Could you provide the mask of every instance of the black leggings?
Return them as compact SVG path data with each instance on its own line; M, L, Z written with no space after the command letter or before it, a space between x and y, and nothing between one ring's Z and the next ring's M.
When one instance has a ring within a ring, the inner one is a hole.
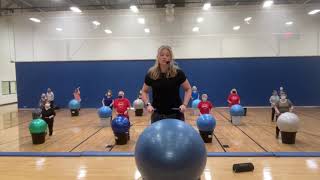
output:
M46 118L44 119L48 126L49 131L49 135L52 135L53 131L53 128L54 118L50 119L51 118Z
M171 114L161 114L157 112L153 112L151 116L151 123L153 123L163 119L177 119L183 121L185 120L184 114L180 112L175 113Z
M50 101L50 107L54 109L55 108L54 105L54 101Z
M271 119L273 122L275 114L275 109L276 108L272 107L272 114Z

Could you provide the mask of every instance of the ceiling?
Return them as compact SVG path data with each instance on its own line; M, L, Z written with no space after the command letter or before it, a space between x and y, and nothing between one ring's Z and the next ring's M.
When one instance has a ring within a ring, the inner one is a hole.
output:
M130 5L134 4L138 6L138 8L163 8L166 3L167 5L169 1L177 7L201 7L207 0L0 0L0 11L4 12L7 11L13 12L16 11L40 11L44 12L51 11L62 11L69 10L69 6L79 6L82 10L113 9L128 9ZM230 6L253 5L258 5L262 4L264 0L210 0L212 6ZM304 4L319 3L319 0L275 0L274 3L277 4Z

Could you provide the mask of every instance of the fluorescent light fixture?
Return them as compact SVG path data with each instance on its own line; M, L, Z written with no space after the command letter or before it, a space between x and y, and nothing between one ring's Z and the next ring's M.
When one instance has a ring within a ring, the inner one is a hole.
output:
M264 0L263 7L264 8L270 8L274 3L274 1L272 0L266 0L265 2Z
M150 29L149 28L145 28L144 31L146 33L150 33Z
M105 31L104 29L105 33L110 34L113 32L109 29L105 29Z
M233 29L234 31L238 31L240 28L240 26L234 26Z
M207 2L209 3L205 3L203 6L203 10L209 10L211 7L211 3Z
M248 22L252 20L252 17L247 17L243 20L246 22Z
M93 24L97 26L101 25L101 23L97 21L92 21Z
M131 11L135 13L138 13L139 11L139 10L136 5L131 5L130 8Z
M200 28L198 27L193 27L192 31L195 32L199 32Z
M138 23L141 24L145 24L145 19L143 18L138 18Z
M34 22L39 23L42 21L40 19L34 18L30 18L28 19Z
M204 21L204 18L202 17L198 17L197 20L198 23L200 23Z
M293 22L291 21L289 21L284 24L288 26L294 25L293 24Z
M56 28L57 31L63 31L63 29L61 28Z
M316 9L311 11L307 14L311 15L314 15L319 13L320 11L320 9Z
M70 10L74 12L81 13L82 12L78 7L72 6L74 7L70 7Z

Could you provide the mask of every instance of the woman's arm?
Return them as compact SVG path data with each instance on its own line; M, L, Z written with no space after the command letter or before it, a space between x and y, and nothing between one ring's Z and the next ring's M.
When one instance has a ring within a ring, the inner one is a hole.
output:
M149 95L148 95L150 87L144 83L142 89L142 93L141 97L144 103L145 104L149 103Z
M280 114L277 103L274 107L276 113L279 114Z
M141 97L144 103L145 104L150 103L149 101L149 97L148 93L149 93L150 86L149 86L144 83L144 84L141 91L142 91L142 93ZM153 112L154 110L154 109L151 104L147 106L147 111L149 112Z
M105 106L104 99L103 97L102 101L102 105Z
M290 108L289 111L292 112L294 108L294 107L291 101L288 99L289 104Z
M273 104L272 99L272 95L269 99L270 104Z
M183 103L180 107L180 111L183 112L186 110L188 104L191 97L192 91L191 86L188 80L186 79L181 85L183 88L185 92L184 97Z
M227 101L230 105L231 103L231 95L229 95Z

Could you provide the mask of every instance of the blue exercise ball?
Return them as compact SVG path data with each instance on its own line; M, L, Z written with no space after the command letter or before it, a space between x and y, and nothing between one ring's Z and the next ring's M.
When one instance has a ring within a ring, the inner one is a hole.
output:
M216 121L214 117L212 115L208 114L204 114L200 116L199 117L197 120L197 126L200 131L211 132L213 131L216 125Z
M112 116L112 112L111 108L107 106L105 106L101 107L98 111L98 114L100 118L108 118Z
M142 132L137 141L135 149L135 161L138 169L143 179L150 180L197 180L202 174L206 164L207 158L206 148L202 139L198 132L194 128L180 120L174 119L164 119L152 124Z
M114 119L113 119L111 124L113 132L116 133L123 133L128 132L130 127L130 123L128 119L126 117L122 116L118 116Z
M80 102L74 99L70 101L68 105L69 107L69 109L80 109Z
M192 101L192 108L196 109L197 107L198 109L198 104L202 101L200 99L196 99Z
M244 116L244 109L241 105L237 104L232 106L231 105L230 112L231 116Z

